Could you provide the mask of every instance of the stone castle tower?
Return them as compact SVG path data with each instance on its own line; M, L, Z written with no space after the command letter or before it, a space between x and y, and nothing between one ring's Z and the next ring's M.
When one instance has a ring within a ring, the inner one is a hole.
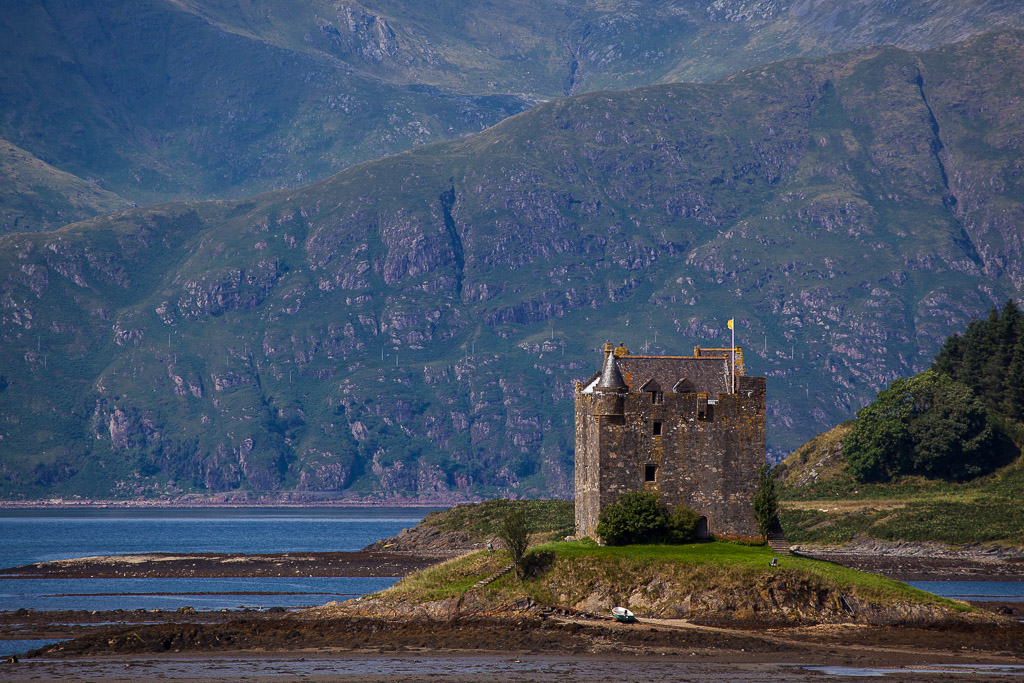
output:
M765 420L766 378L746 376L740 349L695 349L693 356L634 356L625 348L606 345L603 369L585 383L577 383L575 394L575 511L577 536L595 536L600 510L626 492L636 490L656 490L671 510L682 503L701 515L701 533L736 538L760 538L757 522L751 505L756 486L758 468L765 462L766 444Z

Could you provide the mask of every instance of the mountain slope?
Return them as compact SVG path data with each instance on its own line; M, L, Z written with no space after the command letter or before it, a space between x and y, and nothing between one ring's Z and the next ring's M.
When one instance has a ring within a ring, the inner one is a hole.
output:
M300 185L358 163L427 142L475 132L528 107L530 103L516 96L467 96L393 84L353 70L327 55L283 48L256 36L208 21L168 0L147 3L19 2L5 4L0 20L5 35L16 36L0 47L0 135L60 169L82 177L100 177L105 188L138 202L194 197L237 197L281 186Z
M0 233L45 231L98 215L109 213L132 206L130 202L87 181L56 169L7 141L0 139L0 175L4 180L0 185Z
M242 489L324 491L369 496L570 493L572 482L572 385L596 370L598 347L609 338L658 352L684 352L695 343L723 343L726 319L735 317L749 372L769 377L769 446L786 452L854 410L894 377L923 369L945 337L997 301L1022 294L1024 190L1017 168L1024 113L1013 105L1024 92L1024 33L1004 31L922 54L885 47L752 69L713 84L653 86L623 93L594 93L547 103L473 136L354 167L319 183L243 201L167 205L83 223L53 233L0 237L0 335L5 379L0 398L3 495L130 495Z
M995 28L1024 26L1020 3L995 0L971 3L943 0L898 3L870 0L852 5L841 0L807 3L752 0L716 0L710 3L540 0L471 3L366 0L362 2L325 0L285 4L263 0L158 0L148 3L17 0L0 8L0 26L8 39L0 43L0 135L60 170L99 182L103 188L141 204L173 199L235 198L276 188L301 186L352 165L431 142L478 131L545 98L608 88L628 88L660 82L711 80L759 63L886 43L917 49L932 47Z
M316 1L284 8L264 0L242 3L232 0L191 0L177 4L206 20L290 49L328 55L356 69L394 83L429 83L448 91L501 93L528 92L550 97L603 89L621 89L662 82L710 81L750 66L798 56L816 56L883 43L920 50L958 41L991 29L1023 27L1024 15L1016 3L996 0L968 4L946 0L931 0L896 4L871 0L854 4L835 0L807 3L749 0L644 3L627 0L571 2L564 0L481 1L470 5L443 0L427 4L410 0Z

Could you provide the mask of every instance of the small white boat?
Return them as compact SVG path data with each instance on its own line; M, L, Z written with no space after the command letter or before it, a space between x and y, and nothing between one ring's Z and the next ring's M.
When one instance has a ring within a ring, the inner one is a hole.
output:
M636 622L636 618L632 612L626 608L622 607L614 607L611 612L617 620L621 622L628 623Z

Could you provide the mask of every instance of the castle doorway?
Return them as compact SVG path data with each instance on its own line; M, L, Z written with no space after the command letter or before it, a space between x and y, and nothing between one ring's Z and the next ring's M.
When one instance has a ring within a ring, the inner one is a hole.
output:
M700 516L698 521L697 528L697 539L706 539L709 537L708 528L708 522L706 516Z

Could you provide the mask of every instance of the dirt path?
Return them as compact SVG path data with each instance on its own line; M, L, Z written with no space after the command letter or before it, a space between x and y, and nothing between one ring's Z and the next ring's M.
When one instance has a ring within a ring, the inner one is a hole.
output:
M878 665L883 662L902 665L921 662L962 662L1004 664L1009 663L1024 664L1024 627L986 626L945 631L910 627L884 627L861 624L827 624L789 628L758 629L721 627L699 624L686 619L644 618L635 624L627 625L608 620L572 617L556 619L564 622L619 631L656 631L660 629L682 633L711 636L720 642L729 642L741 652L789 652L795 656L813 654L818 657L827 653L831 659ZM753 647L736 647L745 641L755 641L761 645Z

